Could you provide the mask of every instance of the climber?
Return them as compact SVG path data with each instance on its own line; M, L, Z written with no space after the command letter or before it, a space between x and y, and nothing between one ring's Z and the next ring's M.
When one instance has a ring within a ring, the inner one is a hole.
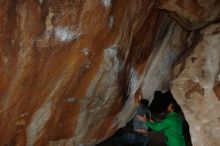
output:
M115 145L118 146L122 146L128 144L139 144L139 146L146 146L149 140L149 137L147 136L148 132L148 128L145 124L145 122L138 119L137 117L138 115L142 117L149 118L150 118L151 114L148 108L148 104L149 104L148 100L142 99L141 95L140 90L138 90L135 95L135 99L137 104L137 108L133 118L133 130L131 133L127 133L123 135L120 137L116 137L114 140Z
M165 135L165 142L167 146L185 146L185 140L183 135L182 120L180 116L177 112L178 106L176 103L170 102L167 108L168 113L165 119L159 122L154 121L151 119L147 119L146 117L142 116L137 116L138 119L142 121L145 121L147 126L150 128L155 131L163 131L163 132Z

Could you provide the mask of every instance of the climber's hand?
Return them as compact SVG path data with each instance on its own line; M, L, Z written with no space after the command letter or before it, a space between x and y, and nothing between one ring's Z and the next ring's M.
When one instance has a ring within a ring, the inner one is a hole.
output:
M142 116L138 115L136 116L138 120L145 122L147 121L147 120L146 116Z

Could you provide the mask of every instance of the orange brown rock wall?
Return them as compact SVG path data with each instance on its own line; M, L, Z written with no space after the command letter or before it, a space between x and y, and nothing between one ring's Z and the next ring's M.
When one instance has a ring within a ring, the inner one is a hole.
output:
M1 0L0 5L0 127L0 144L16 146L69 146L82 144L86 146L94 145L110 136L120 127L126 124L133 114L135 106L133 97L137 89L141 87L144 97L152 101L154 90L168 90L171 82L170 75L171 66L179 57L190 49L186 43L195 41L190 39L189 32L182 28L190 30L198 29L217 19L220 12L214 7L220 3L212 1L213 18L208 17L211 9L205 9L208 14L204 18L205 24L192 20L192 24L180 22L189 17L182 13L174 14L181 17L177 20L181 26L170 17L177 18L172 14L168 15L167 12L156 9L155 7L169 11L165 6L160 8L157 1L151 0L52 0ZM218 82L216 78L213 88L218 98ZM178 5L187 10L189 5L180 2ZM205 94L205 90L193 86L200 93ZM181 104L180 96L176 98ZM167 5L165 1L159 5ZM173 88L173 92L176 97L175 92ZM188 111L183 108L184 112Z
M120 126L120 122L125 123L126 119L117 120L116 115L121 111L133 103L132 98L133 93L139 85L135 87L128 85L130 76L130 69L132 65L134 71L141 75L148 70L146 64L151 53L156 51L163 42L167 33L172 33L176 26L184 34L183 41L188 34L175 24L167 14L154 8L154 1L142 0L122 0L118 1L106 0L76 0L72 1L68 0L55 0L51 1L45 0L2 0L0 3L0 57L1 55L0 64L0 130L0 141L1 145L31 146L54 145L76 145L80 144L93 145L109 136ZM123 108L125 94L128 98L128 101ZM125 91L131 88L131 93ZM139 82L143 81L140 77ZM171 23L173 27L169 27ZM132 111L126 112L130 114Z

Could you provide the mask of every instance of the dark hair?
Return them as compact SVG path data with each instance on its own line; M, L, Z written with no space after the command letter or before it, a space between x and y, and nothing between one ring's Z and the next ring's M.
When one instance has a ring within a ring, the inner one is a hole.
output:
M141 99L140 102L140 104L144 105L147 109L148 108L149 102L147 99Z
M180 107L177 103L173 102L170 103L172 108L174 112L180 112L181 108Z

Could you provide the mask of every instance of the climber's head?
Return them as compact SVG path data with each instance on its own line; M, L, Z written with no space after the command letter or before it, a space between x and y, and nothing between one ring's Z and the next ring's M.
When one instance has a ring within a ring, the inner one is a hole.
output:
M141 99L140 102L140 104L144 105L144 107L148 108L149 104L149 101L146 99Z
M167 105L167 109L169 113L172 112L179 112L179 110L180 108L178 104L174 102L170 102L168 106Z

